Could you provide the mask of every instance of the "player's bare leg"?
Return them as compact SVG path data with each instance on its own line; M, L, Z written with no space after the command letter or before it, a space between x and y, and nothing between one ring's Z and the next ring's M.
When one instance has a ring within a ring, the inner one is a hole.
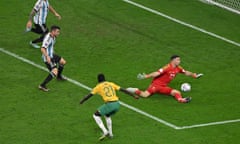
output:
M171 95L174 96L177 101L181 103L187 103L191 101L191 97L189 97L183 98L180 91L174 89L171 91Z
M125 90L127 90L132 93L136 94L142 97L146 98L152 95L147 91L142 91L137 88L128 88Z
M62 76L62 72L64 68L64 66L66 63L66 61L62 58L61 57L59 64L58 71L57 80L64 80L62 81L67 80L66 78Z
M152 95L147 91L141 91L139 90L135 92L136 94L142 97L146 98Z

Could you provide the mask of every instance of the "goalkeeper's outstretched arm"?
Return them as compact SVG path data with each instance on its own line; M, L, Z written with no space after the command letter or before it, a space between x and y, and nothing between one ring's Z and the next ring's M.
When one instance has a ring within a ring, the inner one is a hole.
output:
M187 76L192 76L194 78L199 78L203 76L202 72L201 74L200 72L199 74L188 71L186 71L185 74Z
M158 70L157 72L153 72L148 74L143 73L139 73L137 76L137 79L142 80L142 79L153 78L159 76L161 74Z

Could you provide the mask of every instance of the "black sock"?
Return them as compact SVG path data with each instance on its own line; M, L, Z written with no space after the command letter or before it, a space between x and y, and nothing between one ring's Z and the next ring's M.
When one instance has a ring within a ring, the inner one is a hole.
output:
M39 43L43 41L45 35L42 35L42 36L32 41L32 43Z
M49 74L46 78L41 85L42 86L46 86L47 83L53 79L53 75L51 74Z
M61 77L62 72L64 68L64 65L59 65L58 70L58 76L56 77Z
M31 32L33 32L37 34L42 34L42 31L40 31L35 28L31 28Z

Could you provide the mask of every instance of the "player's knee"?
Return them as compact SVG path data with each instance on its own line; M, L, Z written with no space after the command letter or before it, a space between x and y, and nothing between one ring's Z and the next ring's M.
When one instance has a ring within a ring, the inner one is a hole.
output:
M140 94L141 97L146 98L150 96L150 93L146 91L142 92Z
M52 72L50 72L50 73L52 77L57 77L55 76L57 75Z
M173 95L177 94L181 94L181 92L175 89L174 88L171 92L171 95L175 96Z
M61 57L60 63L61 65L65 65L66 64L66 60L65 60L62 58Z
M57 76L58 72L57 68L53 68L55 69L52 69L51 73L55 76Z

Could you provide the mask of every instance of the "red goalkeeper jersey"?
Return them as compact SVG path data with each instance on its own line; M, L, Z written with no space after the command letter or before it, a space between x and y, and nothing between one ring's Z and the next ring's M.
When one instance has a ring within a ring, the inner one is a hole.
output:
M154 78L152 82L152 84L157 85L165 86L167 85L175 78L176 74L181 73L185 73L185 70L180 66L174 67L170 64L168 64L162 68L161 68L157 71L161 74L159 76Z

